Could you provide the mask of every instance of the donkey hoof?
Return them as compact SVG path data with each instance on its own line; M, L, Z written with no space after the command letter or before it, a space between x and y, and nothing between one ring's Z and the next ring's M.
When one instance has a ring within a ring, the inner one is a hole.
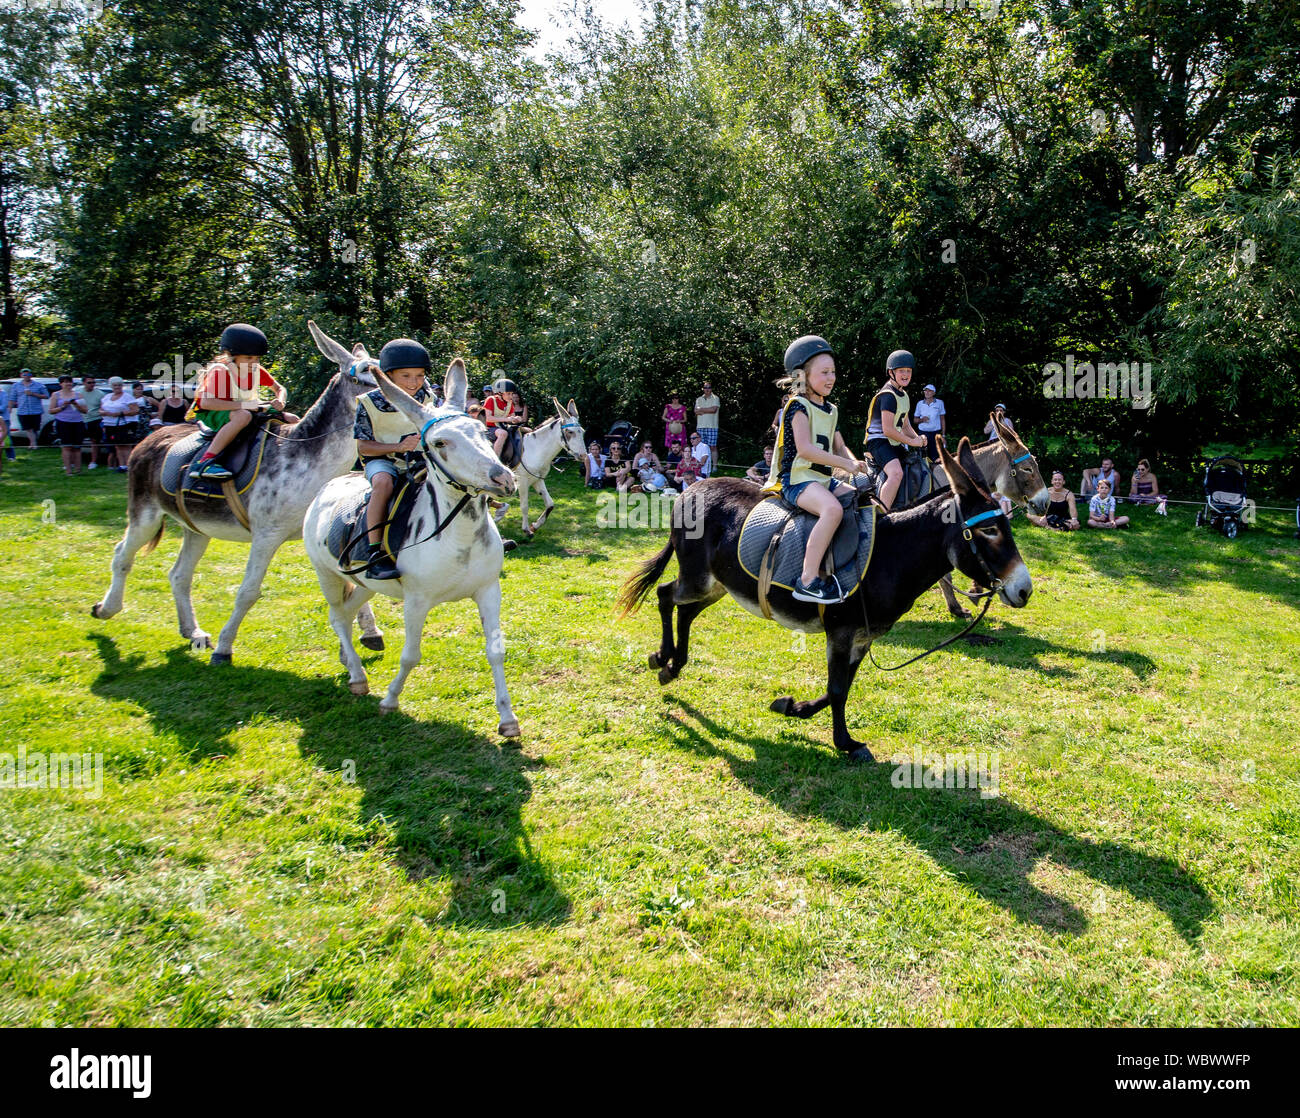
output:
M675 678L677 673L668 667L662 667L658 674L658 682L662 685L669 683Z
M648 657L648 664L651 669L656 669L660 667L660 663L659 654L656 652L651 652Z
M967 620L971 619L973 615L970 611L962 609L954 611L950 609L950 613L953 618L959 620Z
M228 665L232 663L233 657L232 653L223 653L216 651L211 653L210 664L215 665Z
M507 553L511 552L518 547L518 542L510 538L503 541L503 550Z
M101 603L94 603L90 610L92 617L98 619L100 618L100 613Z
M363 696L369 693L369 687L368 680L364 680L354 682L350 680L348 685L351 693L356 696Z
M398 711L399 707L397 702L390 703L386 700L379 703L379 710L381 714L391 714Z
M498 729L499 735L506 738L517 738L521 736L521 732L520 725L516 719L500 722Z
M870 763L875 761L874 756L866 745L859 745L847 753L847 760L851 763Z
M383 651L385 647L384 639L381 633L371 636L362 635L360 642L362 646L370 650L379 651Z
M792 714L794 706L794 699L790 696L782 696L772 702L769 709L774 712L783 715L788 715Z
M201 651L212 647L210 635L200 630L196 630L190 637L190 646L192 651Z

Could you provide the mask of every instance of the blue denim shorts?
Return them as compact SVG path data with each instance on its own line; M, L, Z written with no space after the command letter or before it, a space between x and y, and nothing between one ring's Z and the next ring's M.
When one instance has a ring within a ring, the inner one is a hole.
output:
M372 481L377 474L384 473L391 475L395 480L400 478L401 474L394 462L387 458L379 457L364 460L364 473L367 480Z

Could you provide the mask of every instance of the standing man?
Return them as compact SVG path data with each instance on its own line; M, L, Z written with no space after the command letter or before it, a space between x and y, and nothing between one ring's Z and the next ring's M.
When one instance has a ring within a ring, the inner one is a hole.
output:
M697 432L701 441L709 450L709 467L704 476L711 476L716 468L720 404L720 399L713 394L711 384L707 382L702 385L702 395L696 399L694 409L696 416Z
M82 401L86 406L85 418L86 430L90 445L90 460L87 466L88 471L96 469L100 463L100 459L106 452L102 445L102 431L100 403L105 393L96 387L96 377L84 375L79 393Z
M925 440L927 457L932 461L938 461L937 438L941 434L946 440L946 409L942 400L937 398L935 385L927 384L923 390L923 399L916 404L914 413L918 426L918 431Z
M44 413L44 402L49 396L48 390L33 378L32 369L21 369L20 382L12 387L10 391L11 402L16 408L21 429L28 434L30 450L37 446L37 436L41 426L41 420Z

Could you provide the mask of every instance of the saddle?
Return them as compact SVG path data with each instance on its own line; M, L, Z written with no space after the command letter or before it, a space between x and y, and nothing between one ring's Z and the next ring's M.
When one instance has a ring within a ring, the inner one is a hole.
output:
M363 554L362 542L366 535L366 512L372 490L368 487L359 491L347 506L340 509L331 522L326 541L326 549L339 563L345 574L348 567L359 566L357 557ZM398 483L384 515L385 526L382 531L381 544L387 554L396 561L398 552L407 535L411 516L418 495L425 481L427 471L423 468L412 468Z
M942 487L934 475L934 465L920 448L910 448L902 460L903 475L892 506L894 512L910 507ZM874 462L867 456L867 476L873 494L878 494L883 481L883 473L875 467Z
M231 471L232 477L223 481L191 477L190 470L194 461L204 451L216 432L204 424L198 424L194 432L173 444L162 463L161 482L163 491L176 499L178 510L190 528L198 530L188 517L187 502L225 501L245 529L250 529L243 495L253 484L259 475L269 431L285 425L266 414L258 414L221 456L222 464Z
M742 527L738 547L740 566L759 583L759 603L765 617L771 619L768 591L774 585L791 591L801 572L808 539L817 518L774 495L758 503L748 515ZM845 513L823 560L822 575L833 574L847 598L856 592L868 568L873 552L877 508L873 503L858 507L865 492L859 489L856 494L846 494L840 498Z
M523 432L519 426L508 428L508 436L499 457L503 465L511 469L519 465L521 460Z

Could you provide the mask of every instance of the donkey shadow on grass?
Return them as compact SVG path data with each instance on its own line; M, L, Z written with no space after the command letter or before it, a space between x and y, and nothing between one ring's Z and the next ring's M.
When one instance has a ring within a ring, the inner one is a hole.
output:
M1078 674L1073 668L1059 665L1047 666L1038 661L1045 654L1055 654L1130 670L1139 680L1145 681L1156 672L1158 664L1142 652L1116 649L1103 651L1099 649L1087 650L1054 643L1032 633L1002 615L983 634L978 628L964 640L970 643L989 647L978 654L980 660L1008 668L1030 670L1044 678L1071 677ZM951 635L952 623L949 618L934 621L904 619L895 623L888 636L905 636L907 645L916 645L918 650L933 647ZM885 667L908 658L912 653L901 646L895 649L892 640L875 642L871 651ZM952 648L962 650L963 643L959 642Z
M723 759L741 782L791 815L820 818L844 830L892 831L902 835L982 898L1005 909L1023 923L1036 925L1052 933L1081 935L1088 927L1088 916L1077 906L1034 885L1028 878L1043 858L1091 878L1098 885L1125 892L1138 901L1158 906L1188 945L1195 943L1215 907L1201 886L1176 861L1146 854L1118 843L1080 838L1003 798L980 799L978 791L893 787L891 763L851 767L822 747L803 747L790 741L739 735L721 726L679 696L663 696L664 706L682 711L687 720L667 711L666 726L678 746L701 756ZM753 748L753 760L735 752L733 743Z
M375 698L353 699L336 678L306 678L286 671L235 664L215 669L192 658L185 649L172 649L161 664L138 653L122 658L113 639L91 632L103 665L90 690L101 699L140 705L159 734L174 735L188 760L199 763L232 755L239 748L230 738L240 727L261 719L286 720L300 727L299 749L303 757L323 770L349 774L355 766L355 781L362 787L361 822L381 815L395 827L396 859L409 879L447 878L453 886L446 922L463 926L555 925L567 920L571 905L532 850L520 812L533 791L527 773L545 764L438 717L415 719L400 712L381 716Z

